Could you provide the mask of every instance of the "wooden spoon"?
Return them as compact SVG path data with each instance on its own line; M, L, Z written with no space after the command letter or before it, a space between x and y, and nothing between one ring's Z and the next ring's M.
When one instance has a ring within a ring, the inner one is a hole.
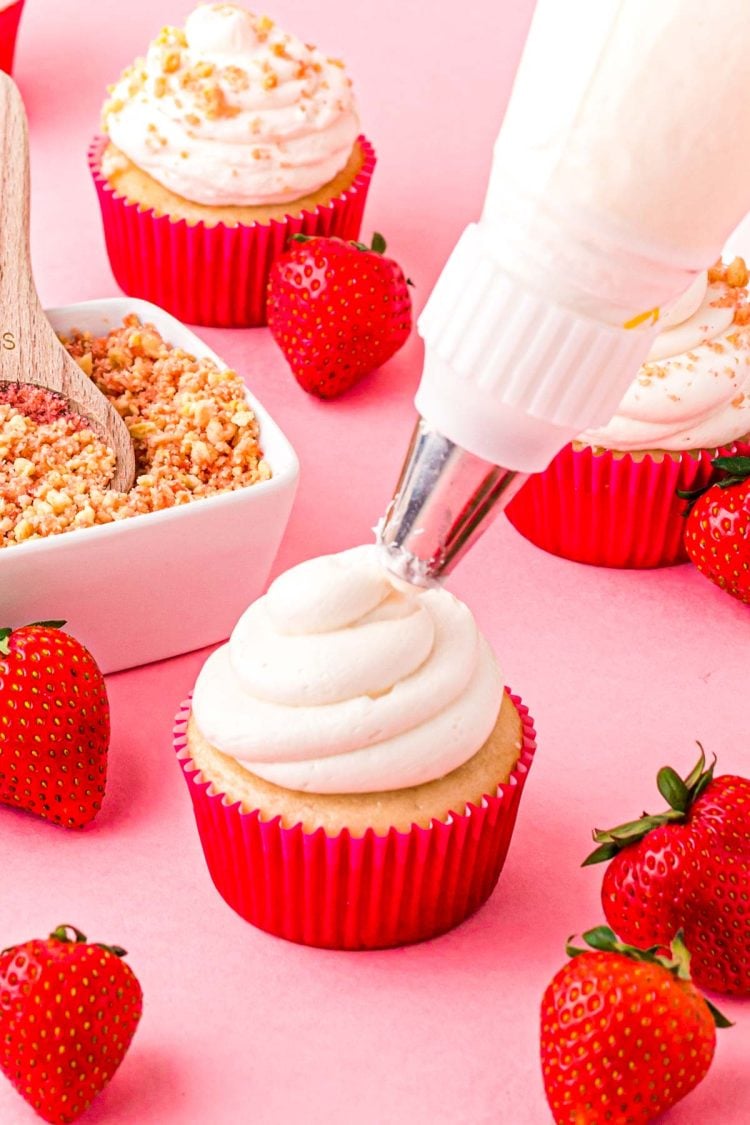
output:
M29 240L29 160L26 116L18 88L5 73L0 72L0 383L32 384L60 394L75 413L84 417L115 454L116 466L110 488L126 491L132 486L135 473L134 451L126 424L109 401L69 355L58 339L41 306L32 275Z

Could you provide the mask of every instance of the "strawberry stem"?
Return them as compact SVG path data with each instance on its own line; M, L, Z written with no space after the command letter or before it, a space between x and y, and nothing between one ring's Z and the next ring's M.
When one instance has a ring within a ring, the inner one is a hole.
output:
M602 952L622 953L634 960L655 962L657 958L657 953L660 947L656 946L643 950L620 941L612 929L604 924L593 928L583 933L581 938L593 949ZM571 945L572 937L566 945L566 951L570 957L574 957L586 952L587 950Z
M108 952L119 958L125 957L127 954L127 950L117 945L109 945L102 943L94 943L97 947L107 951Z
M682 514L687 516L697 499L715 485L722 489L728 488L734 485L744 483L750 476L750 456L742 455L733 455L716 457L712 459L713 474L706 485L692 490L677 490L677 496L688 501L687 505Z
M683 780L669 765L660 769L657 776L657 788L670 807L662 813L652 815L645 813L637 819L606 830L594 829L593 838L598 847L583 860L582 866L589 866L612 859L619 851L638 842L654 829L670 823L683 822L693 805L703 793L713 778L716 757L707 769L703 746L698 742L700 753L698 762Z
M684 936L681 930L672 939L669 958L661 952L663 947L658 945L642 949L620 941L612 929L604 924L583 932L582 938L590 948L598 952L617 953L637 962L661 965L680 981L691 982L690 965L690 953L684 941ZM709 1001L703 997L717 1028L726 1028L734 1025ZM588 952L588 950L572 945L572 936L565 945L568 956L574 958Z
M55 940L64 943L85 943L87 940L86 936L74 926L69 924L64 924L57 927L49 936L51 940ZM72 939L69 935L69 930L75 935Z
M15 630L10 627L0 628L0 655L6 656L10 655L9 639L11 635ZM63 620L54 620L50 621L41 621L30 623L27 627L43 627L61 629L67 622Z
M383 235L378 232L374 232L370 246L358 240L350 240L348 244L353 247L361 251L375 253L381 255L385 252L387 245L386 241ZM290 236L290 242L304 243L315 240L322 236L314 235L308 235L300 233L296 233Z
M51 940L55 940L64 943L78 944L87 942L86 936L74 926L69 924L65 924L57 927L49 936ZM126 957L127 951L121 947L116 945L109 945L97 942L93 944L97 947L107 951L118 957ZM70 936L71 931L74 936Z

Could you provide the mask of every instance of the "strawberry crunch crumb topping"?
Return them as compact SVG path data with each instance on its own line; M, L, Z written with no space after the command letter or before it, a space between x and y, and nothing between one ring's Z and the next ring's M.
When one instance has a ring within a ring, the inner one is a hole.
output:
M750 324L750 300L748 296L747 287L750 280L750 273L743 258L736 256L733 261L727 264L719 260L708 272L709 284L723 283L727 288L727 292L712 303L718 307L732 307L734 311L734 323L741 328Z
M710 284L722 282L732 288L741 288L747 286L750 276L744 259L736 256L731 263L725 263L720 259L708 270L708 279Z
M107 489L115 468L114 454L89 428L81 428L81 418L66 411L59 415L22 396L13 402L0 398L0 548L32 539L169 508L219 493L240 489L271 477L271 470L261 452L257 419L247 402L242 381L235 372L220 370L210 359L199 359L166 343L155 328L132 315L104 338L74 330L62 343L122 415L133 439L136 457L136 482L128 494Z
M49 424L59 420L64 420L72 432L80 431L88 428L86 419L71 410L66 400L55 392L46 388L29 384L12 383L0 383L0 403L11 407L38 424Z
M750 299L748 295L747 287L750 280L750 273L744 259L736 256L731 263L724 263L720 258L708 271L708 282L712 285L720 284L726 286L726 292L711 303L716 307L727 307L734 308L734 323L741 327L750 323Z

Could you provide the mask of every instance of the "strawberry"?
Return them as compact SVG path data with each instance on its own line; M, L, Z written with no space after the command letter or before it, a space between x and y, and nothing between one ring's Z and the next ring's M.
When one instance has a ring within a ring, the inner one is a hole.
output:
M583 865L611 860L603 878L602 901L607 921L624 940L639 945L666 945L680 929L692 953L692 976L701 987L728 993L750 993L750 781L733 775L713 776L714 764L706 769L703 748L697 764L683 780L669 766L658 771L657 786L671 808L660 814L644 816L610 830L593 832L598 846Z
M59 629L65 622L43 622L13 630L0 628L0 802L26 810L66 827L77 828L91 821L100 809L105 790L110 724L105 682L91 654L76 640Z
M411 330L411 302L406 278L396 262L382 255L387 245L381 235L375 233L371 247L337 238L292 236L295 243L275 261L270 275L268 293L268 327L284 354L298 383L308 392L324 399L337 397L371 371L383 365L404 344Z
M750 456L716 457L712 463L720 477L705 490L678 493L692 502L684 532L684 541L687 554L699 571L729 594L743 602L750 604Z
M85 936L72 926L59 926L46 940L30 940L0 953L0 1068L35 1111L49 1123L71 1123L79 1117L111 1079L126 1054L142 1013L142 988L129 966L122 959L126 952L118 947L87 943Z
M566 946L571 959L555 976L545 991L541 1008L541 1059L545 1091L556 1125L638 1125L650 1121L685 1097L706 1075L715 1051L715 1026L728 1027L728 1022L691 984L688 951L679 936L673 941L670 958L659 956L656 949L640 950L618 941L611 929L602 925L582 935L592 950Z

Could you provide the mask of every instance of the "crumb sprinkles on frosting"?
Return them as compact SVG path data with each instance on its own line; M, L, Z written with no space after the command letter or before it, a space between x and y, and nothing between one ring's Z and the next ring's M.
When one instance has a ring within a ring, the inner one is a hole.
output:
M113 145L104 163L105 174L115 173L124 156L169 190L194 203L217 206L249 206L288 202L314 192L334 178L347 165L360 129L350 82L339 59L327 57L315 47L279 29L272 19L232 4L199 5L188 18L184 29L165 26L150 46L146 56L127 68L113 87L103 110L103 126Z
M736 256L730 264L724 264L720 258L708 272L708 278L709 284L724 283L731 289L738 290L746 287L750 278L746 264L743 258ZM746 299L743 306L747 309Z
M243 383L235 372L218 368L211 360L195 357L166 343L153 326L143 324L133 315L103 338L75 330L62 340L71 355L111 401L128 425L136 456L136 482L128 493L108 489L115 470L115 453L74 414L28 392L0 394L0 547L184 504L222 492L233 491L270 478L272 473L260 450L258 421L247 401Z
M730 263L717 262L674 306L674 312L665 317L664 327L610 422L605 427L582 434L576 446L587 444L596 448L618 450L663 450L669 452L697 449L716 449L747 437L750 432L750 297L747 290L750 274L744 260L739 256Z

